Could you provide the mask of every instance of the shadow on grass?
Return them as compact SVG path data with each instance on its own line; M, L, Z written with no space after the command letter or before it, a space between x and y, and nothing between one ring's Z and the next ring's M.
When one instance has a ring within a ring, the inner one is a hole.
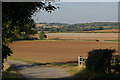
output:
M72 66L77 66L78 65L78 61L71 61L61 62L57 62L45 63L33 61L22 59L10 57L6 58L10 60L20 61L30 64L32 65L30 66L45 66L49 65L54 66L61 66L65 65Z
M2 71L2 80L27 80L23 78L22 79L22 75L16 71L13 67L13 65L11 65L6 71Z
M75 74L75 77L79 79L90 80L120 80L120 73L113 73L115 72L109 73L94 73L90 71L86 70L88 69L84 69ZM120 68L120 67L119 66L119 68Z
M50 63L54 66L63 66L66 67L64 66L68 67L77 66L78 65L78 61L67 61L65 62L56 62Z

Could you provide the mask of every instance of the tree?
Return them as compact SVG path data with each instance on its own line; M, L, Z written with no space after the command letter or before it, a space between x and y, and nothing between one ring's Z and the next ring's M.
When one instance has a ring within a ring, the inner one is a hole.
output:
M3 44L2 49L2 51L3 59L7 57L3 57L6 56L10 56L11 52L12 53L10 48L6 45L10 42L12 42L23 33L27 34L26 35L26 36L31 34L32 33L33 33L31 29L31 28L35 27L35 24L33 18L32 20L32 15L36 14L34 13L42 9L48 11L46 12L50 12L50 13L56 9L57 9L57 6L53 5L51 5L51 2L43 3L45 2L6 2L2 3L2 46ZM6 52L7 50L7 54Z
M103 30L104 29L101 25L100 27L99 25L98 30Z
M38 35L40 40L45 39L43 38L47 38L47 37L44 32L45 31L41 31Z
M90 71L97 73L110 73L111 71L111 64L110 59L111 61L112 53L113 53L117 50L114 49L97 49L93 50L89 52L88 53L88 58L86 62L86 68Z

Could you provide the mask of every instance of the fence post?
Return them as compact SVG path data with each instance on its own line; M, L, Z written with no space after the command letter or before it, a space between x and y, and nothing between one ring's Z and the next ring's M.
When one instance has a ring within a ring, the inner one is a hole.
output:
M78 56L78 66L85 66L87 57Z
M83 57L82 62L83 60L82 64L85 65L85 57Z
M82 56L79 56L78 59L78 66L82 65Z

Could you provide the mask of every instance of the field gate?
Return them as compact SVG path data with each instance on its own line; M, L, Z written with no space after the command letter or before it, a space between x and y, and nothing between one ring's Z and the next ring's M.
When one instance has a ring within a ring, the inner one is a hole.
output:
M78 66L85 66L85 64L87 57L85 57L79 56L78 59Z

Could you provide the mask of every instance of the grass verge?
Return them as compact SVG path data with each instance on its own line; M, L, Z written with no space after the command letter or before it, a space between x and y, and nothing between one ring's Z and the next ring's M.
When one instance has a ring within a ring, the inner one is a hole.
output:
M44 63L33 61L23 59L11 57L7 57L7 59L19 61L25 62L29 64L40 65L46 65L46 63Z
M22 79L23 80L21 76L15 69L10 66L7 70L2 72L2 80L13 79Z
M21 61L29 64L38 65L43 65L50 66L54 66L67 67L73 67L78 65L74 63L58 63L60 62L56 63L45 63L33 61L23 59L12 57L8 57L6 58L10 60Z
M105 40L103 41L115 42L120 42L120 40Z

